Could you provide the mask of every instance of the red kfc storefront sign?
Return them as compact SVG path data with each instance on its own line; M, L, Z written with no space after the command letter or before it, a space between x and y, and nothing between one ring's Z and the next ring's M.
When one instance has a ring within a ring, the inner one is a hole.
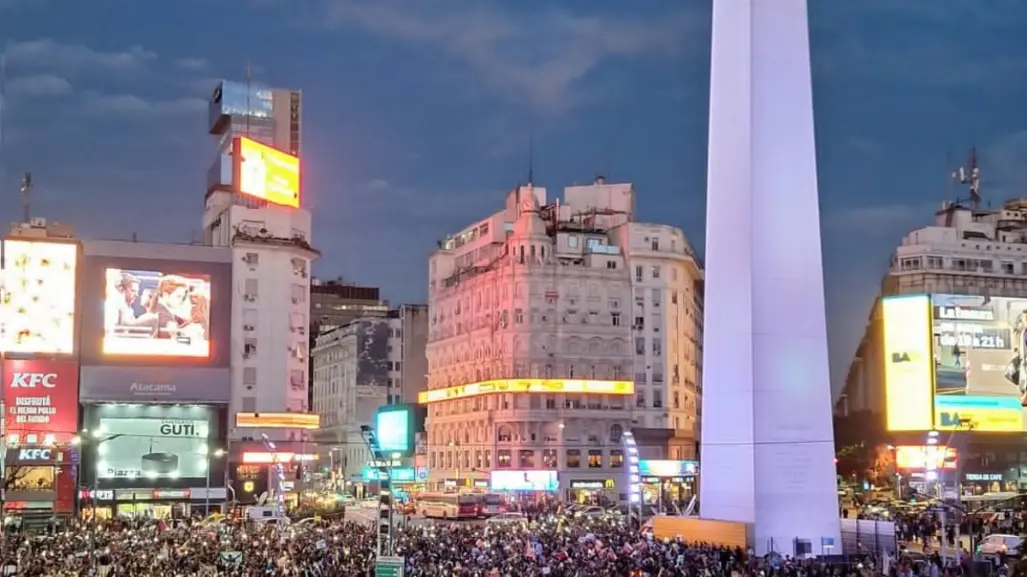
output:
M60 361L36 360L6 360L3 365L4 423L7 436L17 435L20 442L42 443L47 435L54 435L57 443L66 442L76 435L78 427L78 412L79 368L77 363ZM34 441L28 438L33 435L37 437Z

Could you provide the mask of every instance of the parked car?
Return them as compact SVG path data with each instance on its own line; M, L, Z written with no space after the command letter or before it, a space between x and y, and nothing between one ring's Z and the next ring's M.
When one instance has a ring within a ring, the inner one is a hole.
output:
M507 512L498 514L491 517L486 520L486 525L501 524L527 524L527 519L523 514Z

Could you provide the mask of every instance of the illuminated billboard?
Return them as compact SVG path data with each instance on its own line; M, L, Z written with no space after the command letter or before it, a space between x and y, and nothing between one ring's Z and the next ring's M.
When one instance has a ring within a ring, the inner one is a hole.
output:
M933 421L932 408L932 372L930 298L926 295L887 297L882 302L884 354L883 360L885 381L887 429L891 431L923 431L931 429Z
M535 491L553 492L559 490L559 482L557 472L548 470L492 470L490 474L490 489L496 491Z
M1025 431L1024 406L1027 397L1027 368L1022 357L1027 341L1027 299L982 296L932 295L935 401L935 428L942 430L963 429L990 432Z
M425 391L418 394L418 403L423 404L489 394L502 393L544 393L634 395L634 381L611 381L548 379L504 379L502 380L493 380Z
M920 446L895 446L895 454L896 468L902 470L930 469L935 470L941 469L954 471L957 467L957 450L953 447L948 447L941 445L924 445Z
M374 427L380 450L385 454L398 453L405 455L412 454L414 447L414 422L413 407L406 405L390 405L379 408L377 412Z
M206 358L210 355L210 328L211 282L209 275L169 273L160 271L107 268L105 278L104 311L102 348L103 354Z
M300 198L300 165L297 157L245 137L238 137L234 142L233 181L239 193L262 199L275 204L291 207L298 207Z
M3 280L5 295L2 307L2 334L0 348L9 353L72 354L75 348L76 281L78 250L77 244L19 240L7 240L3 242L4 262Z
M4 428L7 439L29 444L65 443L78 434L79 368L77 363L45 360L7 360L3 363L4 375L3 401L5 405Z
M320 429L320 415L312 413L236 413L236 427L245 428L292 428L312 430Z

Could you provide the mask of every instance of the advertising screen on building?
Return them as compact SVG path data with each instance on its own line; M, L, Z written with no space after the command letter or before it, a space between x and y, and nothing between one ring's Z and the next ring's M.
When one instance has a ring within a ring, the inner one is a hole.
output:
M895 455L896 467L900 470L914 470L927 469L936 470L941 469L954 471L957 467L957 450L953 447L948 447L941 445L924 445L920 446L895 446Z
M403 405L381 407L376 414L375 431L381 451L387 455L393 453L410 454L413 450L413 443L414 439L412 427L413 417L412 407Z
M78 250L77 244L18 240L3 241L4 261L3 281L5 296L0 311L2 322L2 350L9 353L70 354L74 352L75 339L76 285Z
M104 479L186 479L205 478L207 473L208 445L208 421L204 419L185 419L152 417L116 417L100 416L97 431L96 457L97 477Z
M38 360L6 360L4 364L4 397L5 411L4 420L5 434L9 440L16 435L20 444L64 443L70 441L78 433L78 365L73 362L62 362Z
M550 492L559 490L559 481L556 471L542 470L492 470L490 474L490 489L496 491L545 491Z
M102 349L105 355L126 355L207 358L210 354L210 327L211 281L209 276L159 271L106 268Z
M958 429L991 432L1025 431L1023 404L1027 398L1027 365L1022 361L1027 341L1027 300L999 297L948 295L932 295L935 404L935 428L942 430Z
M932 373L930 300L927 294L884 298L882 302L883 328L883 357L886 399L886 420L888 431L924 431L932 429Z
M291 207L298 207L300 199L300 165L297 157L248 138L240 137L235 140L234 180L239 193L249 195L276 204Z

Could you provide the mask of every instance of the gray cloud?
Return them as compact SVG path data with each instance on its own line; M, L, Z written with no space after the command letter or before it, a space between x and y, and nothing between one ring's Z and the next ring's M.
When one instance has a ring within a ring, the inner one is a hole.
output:
M191 57L177 59L175 63L179 68L192 71L202 71L208 68L209 63L206 59Z
M131 94L105 94L92 92L84 95L82 102L85 112L93 114L121 114L141 116L194 116L202 114L207 108L206 100L198 98L186 98L150 101Z
M157 59L157 54L137 46L119 52L106 52L95 50L86 46L74 44L62 44L48 38L37 40L13 43L7 46L5 53L8 64L14 70L22 68L56 71L68 76L75 76L99 72L121 74L146 72L151 63Z
M7 81L8 94L13 98L24 97L52 97L70 95L73 91L73 87L69 80L63 77L49 74L17 77Z
M439 51L442 55L472 71L488 89L501 98L528 106L540 112L560 112L587 95L577 90L579 84L603 62L609 59L656 55L674 55L681 52L690 32L707 26L707 17L679 11L655 21L581 16L553 9L521 15L485 3L408 1L388 3L357 0L340 0L327 3L324 24L336 29L355 28L380 36Z

